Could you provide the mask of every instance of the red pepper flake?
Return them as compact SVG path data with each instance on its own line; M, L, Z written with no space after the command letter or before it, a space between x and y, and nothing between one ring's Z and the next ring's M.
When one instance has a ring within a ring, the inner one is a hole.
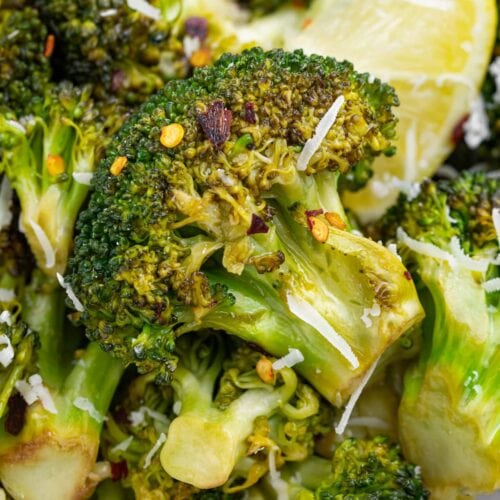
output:
M269 227L265 224L264 220L258 216L254 214L252 214L252 219L250 228L247 231L247 235L250 235L260 233L266 233L269 231Z
M21 395L16 393L10 397L7 403L7 411L4 426L6 432L15 436L19 435L23 428L25 423L25 418L27 406L27 403Z
M232 121L232 114L230 110L226 109L223 101L213 101L208 107L207 112L198 114L197 119L205 134L211 143L218 149L220 149L230 136L230 129Z
M185 24L185 30L186 34L192 38L198 38L202 42L207 38L208 32L208 22L207 18L194 16L186 19Z
M323 209L314 209L312 210L306 210L305 213L306 216L309 229L310 230L312 230L312 222L310 219L311 217L315 217L324 213Z
M460 143L463 139L465 135L464 126L467 121L470 115L466 115L455 125L452 131L452 135L451 138L454 145L456 145Z
M128 475L128 467L127 462L124 460L120 462L111 462L111 476L113 481L118 481L127 477Z
M309 17L305 19L302 24L302 30L306 30L313 22L312 18Z
M412 281L412 277L411 273L407 270L404 272L404 276L408 281Z
M53 34L49 34L47 37L45 44L43 56L47 58L50 58L53 53L55 46L55 37Z
M252 124L256 124L257 120L256 119L255 106L253 102L246 102L244 106L244 120L248 123Z

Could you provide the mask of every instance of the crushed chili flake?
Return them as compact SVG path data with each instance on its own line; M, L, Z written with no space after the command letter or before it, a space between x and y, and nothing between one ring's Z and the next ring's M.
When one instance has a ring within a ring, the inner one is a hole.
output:
M323 209L314 209L312 210L306 210L305 213L306 216L309 229L310 230L312 230L312 223L311 218L314 217L315 217L324 213Z
M127 157L123 156L118 156L114 161L110 168L110 173L114 176L118 176L121 172L127 163L128 161Z
M412 276L410 272L407 269L404 273L404 277L409 281L413 280L412 279Z
M244 120L248 123L252 124L256 124L257 120L256 119L255 106L253 102L246 102L244 106Z
M455 125L452 131L452 135L451 138L454 145L456 145L460 143L464 138L465 134L464 126L467 121L470 115L466 115Z
M25 423L25 419L27 404L23 397L19 394L14 394L9 399L7 403L7 411L4 423L5 432L15 436L19 435L23 428Z
M325 217L329 224L334 227L338 229L343 230L347 227L345 222L338 213L334 212L325 212Z
M261 233L266 233L269 231L269 227L267 226L262 218L254 214L252 214L252 218L250 227L247 231L247 235L249 235Z
M308 217L308 221L311 225L311 232L313 236L318 242L322 243L326 242L329 233L329 229L326 223L316 217Z
M45 44L43 56L47 58L50 58L53 53L55 46L55 37L53 34L49 34L47 37Z
M252 214L252 218L250 227L247 231L247 235L249 235L261 233L266 233L269 231L269 227L267 226L262 218L254 214Z
M201 41L203 41L207 38L208 32L208 20L203 17L193 16L186 19L184 28L187 35L193 38L197 38Z
M128 467L127 462L124 460L120 462L111 462L111 477L113 481L117 481L126 478L128 474Z
M273 369L272 365L272 361L268 358L263 356L259 360L256 365L256 371L260 379L267 384L273 384L276 380L276 375Z
M196 67L203 67L209 64L211 60L211 53L209 49L205 47L203 47L193 53L190 58L190 62L191 66Z
M211 103L205 113L198 113L197 120L210 142L218 149L220 149L230 136L230 129L232 121L232 114L230 110L226 109L223 101L218 100Z

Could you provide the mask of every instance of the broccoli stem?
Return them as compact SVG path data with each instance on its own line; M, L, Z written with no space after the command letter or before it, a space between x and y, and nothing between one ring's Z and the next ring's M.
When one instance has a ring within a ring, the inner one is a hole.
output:
M48 499L83 498L96 486L90 475L96 460L102 423L123 371L122 363L101 350L97 344L90 343L75 364L73 357L75 343L81 341L81 337L72 338L72 332L64 324L64 298L61 290L53 280L36 271L26 293L24 318L33 329L37 329L40 341L38 371L44 384L49 390L57 410L56 414L48 412L39 401L28 407L21 433L17 436L9 435L3 428L0 432L0 479L7 490L16 498L38 499L42 490Z

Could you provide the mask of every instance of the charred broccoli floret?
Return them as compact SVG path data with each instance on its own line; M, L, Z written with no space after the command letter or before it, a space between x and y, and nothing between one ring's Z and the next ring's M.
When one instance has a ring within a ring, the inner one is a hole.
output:
M411 200L402 194L398 204L388 211L381 223L382 233L385 240L398 239L402 259L412 271L427 313L423 331L423 347L418 361L406 374L401 405L399 411L399 427L402 446L409 459L421 465L426 484L438 493L446 489L460 490L466 488L472 492L492 491L499 487L500 441L499 427L500 401L498 389L500 382L498 367L500 361L499 264L498 219L500 211L500 182L485 175L464 173L455 180L437 182L427 181L422 184L420 194Z
M320 500L360 499L387 500L424 500L430 497L423 484L418 467L410 464L405 461L398 446L391 443L384 437L377 437L372 440L366 441L353 438L347 439L340 444L335 451L332 463L332 476L325 480L315 493L315 499Z
M326 398L340 406L362 375L394 340L422 318L414 287L398 259L379 244L346 231L347 223L337 190L338 178L389 148L396 122L389 108L398 102L391 88L355 72L350 64L318 56L253 49L238 56L226 55L212 68L199 69L189 80L172 82L143 106L114 139L95 176L90 204L79 219L75 250L68 279L85 309L79 315L91 338L128 363L136 363L142 371L156 370L167 381L175 367L174 344L183 333L207 327L223 330L257 344L276 357L285 355L291 346L301 351L306 361L296 368ZM327 111L339 113L332 128L302 172L297 166L303 149ZM367 310L373 311L373 319L364 317Z
M50 41L47 30L41 21L36 10L27 7L19 10L0 8L0 113L4 113L4 108L16 110L22 114L35 112L42 106L45 89L51 77L50 58Z

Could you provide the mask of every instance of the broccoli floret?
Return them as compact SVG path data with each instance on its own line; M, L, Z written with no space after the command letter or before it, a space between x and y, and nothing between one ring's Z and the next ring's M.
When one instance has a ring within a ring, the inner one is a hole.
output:
M335 451L332 463L332 476L326 480L315 492L315 498L319 500L339 500L344 499L361 500L365 499L382 500L394 500L399 499L424 500L428 498L429 494L423 486L418 467L410 464L405 461L398 446L390 443L386 437L378 437L368 441L352 438L344 440Z
M498 280L499 274L498 222L493 220L500 207L500 182L485 175L464 173L453 181L423 182L420 194L411 200L402 194L397 205L388 211L381 224L383 237L387 240L398 238L401 254L415 278L427 315L423 330L423 348L417 363L406 373L401 405L399 411L399 427L402 446L409 459L421 465L425 481L436 493L447 488L475 492L491 491L499 487L500 439L498 420L500 413L499 385L500 325Z
M262 16L270 13L289 3L291 3L290 0L238 0L240 4L251 12L255 16ZM304 0L302 3L296 2L293 4L298 6L304 7L309 4L309 0Z
M100 342L105 349L146 371L154 369L166 381L175 367L175 341L181 334L206 327L223 330L257 344L276 357L286 355L291 346L301 351L306 361L297 365L297 371L328 399L339 406L354 389L361 376L396 338L422 318L413 283L405 277L405 269L396 257L379 244L345 230L347 222L337 191L338 178L356 165L388 149L396 122L389 108L398 102L391 88L356 73L350 64L318 56L253 49L238 56L226 55L212 68L199 69L189 80L172 82L143 106L114 139L98 169L89 206L79 218L75 251L68 280L85 308L79 316L91 338ZM334 125L303 172L296 169L300 153L327 110L345 99ZM363 319L365 308L375 312L373 318Z
M91 87L76 87L65 81L57 85L46 85L42 108L26 115L20 115L14 108L0 116L0 148L3 152L0 164L20 200L21 206L21 223L39 267L52 276L64 273L69 252L72 246L73 229L78 212L86 198L93 170L108 140L106 134L114 132L123 118L123 110L120 106L114 107L112 103L103 102L95 105L90 97Z
M4 108L13 109L24 114L35 112L42 106L45 88L51 77L51 71L49 57L50 41L47 30L40 20L37 11L31 8L26 8L18 10L2 8L0 12L0 112L4 112Z

